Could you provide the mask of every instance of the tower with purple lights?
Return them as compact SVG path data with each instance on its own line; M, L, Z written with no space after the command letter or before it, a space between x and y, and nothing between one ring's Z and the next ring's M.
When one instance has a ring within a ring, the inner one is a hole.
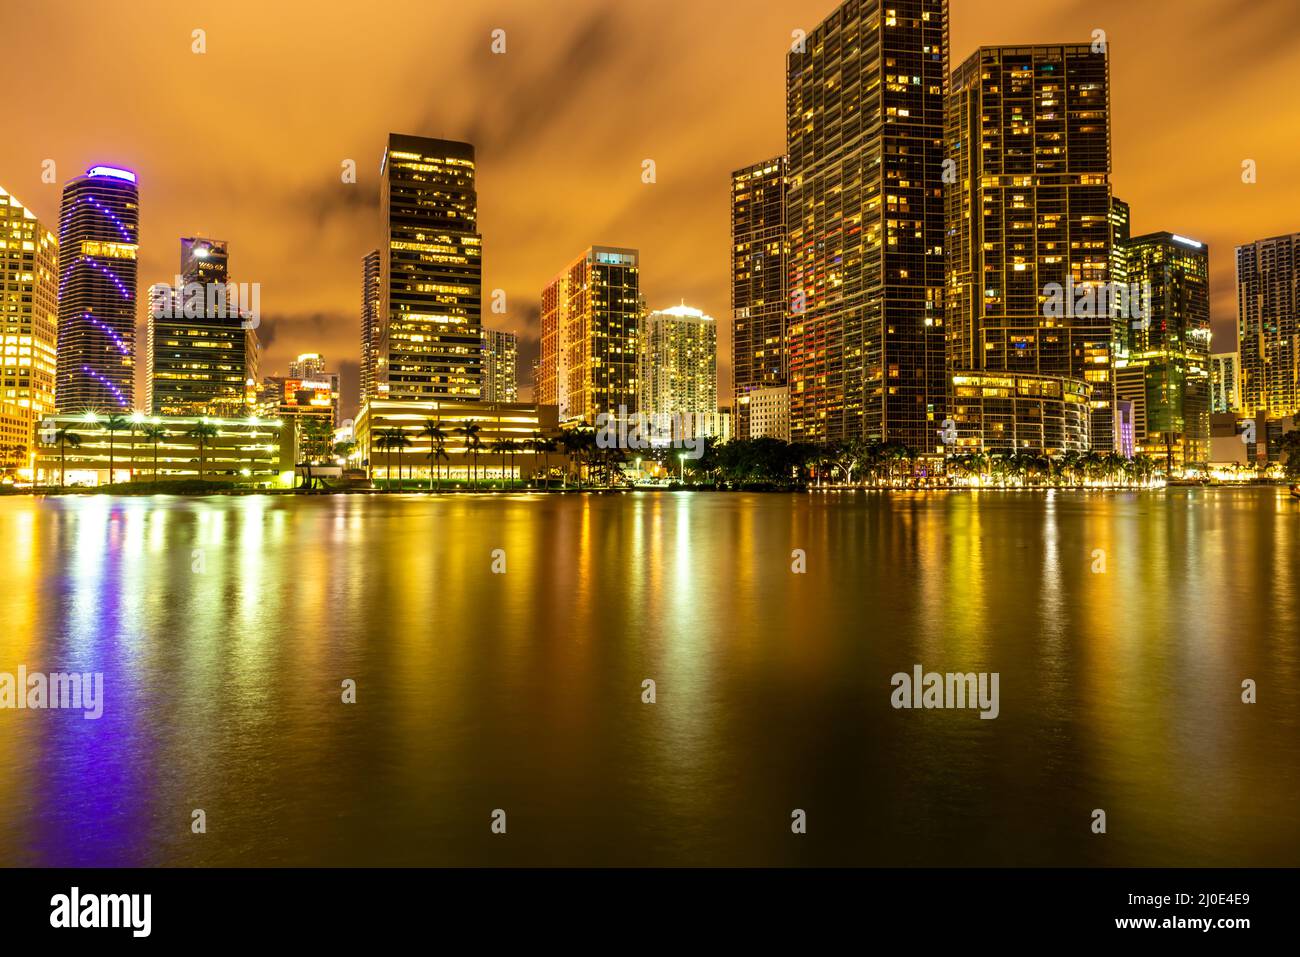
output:
M134 394L138 251L138 191L135 173L123 168L100 165L69 181L63 191L59 230L60 246L56 403L60 412L128 410L134 406Z

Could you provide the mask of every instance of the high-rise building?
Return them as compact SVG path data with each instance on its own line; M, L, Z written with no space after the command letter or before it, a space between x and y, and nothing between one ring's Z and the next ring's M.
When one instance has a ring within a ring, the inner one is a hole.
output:
M684 304L650 312L643 319L638 339L639 366L638 383L639 392L638 409L657 435L719 436L721 431L717 383L717 323L711 316Z
M180 271L173 286L161 284L150 287L147 335L147 367L146 406L152 415L236 417L248 411L246 382L256 381L258 343L254 324L241 308L240 296L233 294L228 270L229 248L224 240L193 237L181 238Z
M891 0L887 7L873 0L846 0L788 54L787 94L788 185L786 215L789 243L788 371L792 439L818 441L860 437L899 441L933 453L945 398L943 316L944 267L943 144L944 93L947 80L948 0Z
M1237 247L1238 345L1240 356L1241 407L1246 415L1279 418L1300 413L1300 232L1266 239Z
M482 332L482 380L483 384L482 399L489 402L518 402L517 365L517 337L514 333L484 328Z
M786 380L786 319L789 307L786 294L787 242L785 224L787 160L784 155L735 171L732 175L731 210L732 235L732 364L737 438L750 437L749 394L757 389L785 386Z
M58 321L59 243L53 234L17 198L0 188L0 375L0 417L6 425L0 438L0 455L6 468L30 468L36 427L43 417L55 412L56 354Z
M956 393L991 374L1024 385L1037 376L1058 381L1035 384L1031 391L1052 394L1052 403L1068 400L1069 447L1078 435L1073 426L1080 396L1089 406L1088 440L1094 450L1110 451L1114 446L1111 354L1115 333L1107 292L1112 270L1112 233L1127 230L1127 206L1113 202L1109 183L1110 159L1107 54L1082 45L982 47L953 72L948 100L947 137L956 182L946 189L948 233L947 360ZM960 444L1003 449L1008 427L1000 415L982 418L994 431L981 434L954 409ZM1040 415L1037 401L1014 404L1017 414ZM1016 433L1026 436L1049 434L1032 422Z
M1133 403L1135 450L1158 458L1171 470L1208 463L1210 432L1210 367L1209 248L1202 243L1164 231L1133 238L1124 246L1129 282L1150 291L1149 314L1128 322L1128 344L1115 366L1117 396Z
M124 410L133 408L136 348L137 265L139 216L137 176L129 170L108 166L96 166L67 183L63 191L59 230L60 264L56 403L61 413L92 410Z
M390 133L382 164L381 204L386 236L380 255L379 295L371 363L375 397L403 401L423 401L441 398L479 399L481 383L481 237L477 231L477 203L474 148L471 144Z
M747 438L753 439L766 437L790 441L789 412L789 397L788 388L784 386L774 386L753 390L750 394L749 426L750 432Z
M637 334L642 308L639 280L639 253L633 249L592 245L564 269L542 292L540 393L534 400L541 404L558 406L560 421L583 421L593 425L602 412L614 416L637 411Z
M1236 413L1241 407L1239 360L1239 352L1213 353L1210 357L1212 397L1211 400L1211 414Z
M380 250L373 250L363 258L363 276L361 304L361 359L359 373L359 408L368 401L377 397L378 340L380 297L382 274Z

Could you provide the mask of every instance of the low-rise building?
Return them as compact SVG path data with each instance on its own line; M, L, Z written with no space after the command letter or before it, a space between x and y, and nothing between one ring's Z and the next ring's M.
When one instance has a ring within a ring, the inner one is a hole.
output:
M90 413L51 415L42 422L37 444L36 485L91 486L134 481L161 482L199 478L245 486L291 487L296 453L293 426L280 419L146 416L142 414L112 417Z
M534 453L529 443L537 437L552 438L559 436L558 409L553 405L455 400L410 401L374 400L364 406L354 422L357 447L372 479L404 478L430 479L435 466L442 481L466 481L473 471L478 481L524 480L540 470L548 460ZM550 465L559 465L561 453L550 455ZM432 435L432 428L440 429L442 438Z

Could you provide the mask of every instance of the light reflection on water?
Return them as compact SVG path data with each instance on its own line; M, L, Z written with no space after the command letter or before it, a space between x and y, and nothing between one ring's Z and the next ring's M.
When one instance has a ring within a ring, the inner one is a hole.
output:
M0 711L0 864L42 864L1294 864L1300 854L1300 650L1296 552L1300 509L1275 489L1148 493L831 493L806 496L637 493L627 495L0 499L0 544L6 569L0 671L103 671L108 703L99 722L71 712ZM999 671L1002 716L985 722L972 711L893 711L889 677L919 662L929 671ZM492 809L508 811L508 835L489 833ZM809 834L790 834L792 809L808 811ZM1259 704L1240 703L1243 678L1259 682ZM1092 809L1107 810L1108 834L1089 833ZM192 809L206 811L208 834L190 834ZM338 700L346 678L358 684L357 705ZM657 682L657 704L641 703L643 679ZM495 548L506 549L507 574L490 572ZM791 573L794 548L807 552L807 574ZM1106 573L1093 574L1094 549L1105 551Z

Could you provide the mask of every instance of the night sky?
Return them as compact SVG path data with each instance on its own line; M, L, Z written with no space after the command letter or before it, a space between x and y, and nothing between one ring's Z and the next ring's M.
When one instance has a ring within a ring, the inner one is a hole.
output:
M0 33L7 56L8 121L0 145L0 183L55 228L62 183L96 163L122 164L139 172L141 193L141 291L176 274L181 235L199 234L230 241L232 279L262 283L263 374L283 373L296 353L321 350L344 375L344 412L355 409L361 257L378 243L378 163L388 131L466 140L477 146L480 229L484 236L484 290L506 289L508 314L484 316L487 325L521 334L521 384L536 353L539 291L564 264L592 242L640 248L643 284L651 309L687 301L723 321L720 379L728 382L729 171L784 151L784 54L795 28L810 30L837 5L835 0L486 0L480 1L230 0L210 5L147 0L109 4L82 0L8 0L0 10ZM952 67L982 44L1086 41L1101 27L1111 43L1113 190L1133 206L1135 233L1167 229L1211 244L1215 351L1233 348L1236 315L1232 247L1239 242L1300 230L1300 45L1294 0L952 0ZM1241 183L1241 163L1249 157L1258 163L1258 184ZM658 183L641 183L642 160L656 161ZM506 30L506 54L490 52L492 30ZM57 185L40 182L45 159L57 162ZM192 30L206 30L207 53L192 53ZM357 183L341 183L342 162L356 160Z

